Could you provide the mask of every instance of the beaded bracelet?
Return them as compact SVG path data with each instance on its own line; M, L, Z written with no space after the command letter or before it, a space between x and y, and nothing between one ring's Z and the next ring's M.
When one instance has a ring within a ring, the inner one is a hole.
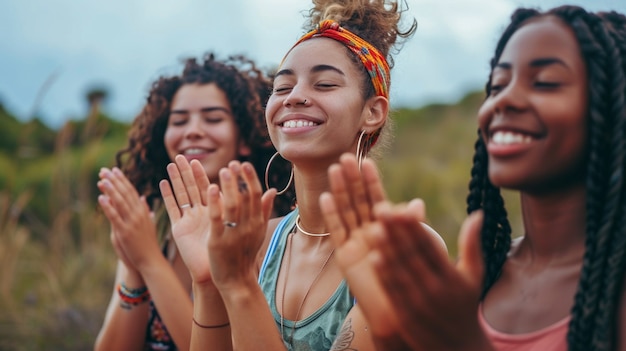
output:
M122 281L118 286L117 290L121 300L120 307L127 309L133 308L131 307L144 303L150 299L150 294L146 286L134 289L129 288L125 286L125 285Z

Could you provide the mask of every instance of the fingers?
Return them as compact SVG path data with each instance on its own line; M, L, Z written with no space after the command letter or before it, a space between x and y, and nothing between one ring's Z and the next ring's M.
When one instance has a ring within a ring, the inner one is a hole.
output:
M208 190L208 197L209 217L211 221L211 234L210 238L219 238L223 234L224 226L222 212L222 200L219 186L215 184L210 184Z
M222 199L223 211L222 215L224 221L234 222L238 222L240 217L240 208L239 204L241 195L239 189L239 178L238 174L240 166L238 162L234 162L229 168L222 168L219 172L220 186L222 193Z
M182 213L186 208L190 208L196 205L205 205L208 203L207 192L210 182L202 165L198 160L187 161L185 157L181 155L176 155L174 163L168 164L166 168L169 176L169 180L162 180L159 185L166 209L172 221L177 221L182 217Z
M377 169L373 161L369 160L365 160L362 164L360 170L357 159L351 154L345 154L340 157L339 164L335 164L330 167L328 172L331 190L335 204L341 219L348 230L352 230L366 222L373 220L373 206L378 203L386 199L383 186Z
M243 205L242 207L246 210L242 214L242 218L247 218L245 216L257 216L256 221L262 221L266 220L266 213L268 204L264 204L262 196L264 195L261 184L251 163L245 162L241 166L241 176L245 185L244 187L240 186L240 192L242 196Z
M176 223L181 217L181 212L179 208L171 186L168 180L164 179L159 182L159 186L166 210L171 221Z
M340 217L345 226L350 230L355 229L358 225L358 219L356 211L353 207L346 181L340 164L334 164L329 167L328 172L330 186L334 201L339 212Z
M98 188L103 194L107 195L110 205L115 207L119 215L124 219L129 212L136 207L138 198L138 195L135 189L119 169L115 168L112 170L102 168L99 174L101 179L97 184Z
M352 154L345 154L340 157L341 170L347 186L347 190L349 194L349 200L353 209L355 210L357 219L359 223L366 222L371 220L371 211L370 211L372 204L366 191L365 187L359 167L358 162Z
M270 188L262 195L261 199L263 219L266 223L268 221L272 214L273 207L274 201L276 197L277 192L275 188Z
M336 247L343 245L347 238L347 232L334 200L334 196L330 192L325 192L320 195L319 203L323 218L327 229L331 234L330 236L333 242Z
M184 188L180 188L181 192L183 189L186 193L188 201L183 202L181 197L179 198L176 186L175 184L174 188L177 199L181 199L178 204L182 207L186 204L193 206L202 203L200 192L196 182L195 176L199 176L198 172L194 173L191 166L187 160L183 155L177 155L175 158L175 163L178 168L180 175L184 185ZM205 172L203 171L205 179L207 177ZM208 179L205 181L208 182Z
M423 213L425 209L419 209L419 202L415 202L412 206L399 205L394 208L390 207L388 212L383 213L381 218L387 228L395 234L390 239L395 241L401 253L405 255L407 259L415 259L416 255L427 264L433 272L440 272L449 263L449 258L445 252L441 250L441 246L438 234L433 235L433 232L423 223L425 215Z
M361 168L362 177L365 184L367 194L372 204L375 204L386 200L386 196L383 185L377 168L373 160L368 159L364 159L362 163Z
M238 209L236 212L236 217L232 217L232 221L239 223L243 220L249 221L253 219L251 216L259 216L256 219L262 218L261 204L260 203L261 194L260 185L258 188L254 187L254 179L250 180L250 175L251 169L236 161L234 161L229 163L229 170L231 171L231 175L236 185L236 190L227 196L234 196L236 201L236 205ZM246 172L244 172L244 168L248 168ZM254 197L251 192L255 192Z
M426 220L426 212L424 200L417 198L410 201L407 206L409 210L410 211L415 214L416 219L421 222L425 222Z
M481 242L480 238L483 220L483 211L477 210L468 216L461 227L458 244L459 250L459 259L457 263L457 268L471 286L476 289L481 289L484 277L484 263L482 255Z
M252 230L257 226L266 222L271 214L274 199L276 195L275 189L263 193L262 187L254 168L249 162L241 163L237 161L231 161L227 168L222 168L219 172L220 186L209 185L208 200L213 231L218 236L223 234L225 222L237 223L238 228L245 227Z
M196 160L191 160L190 164L192 171L193 176L199 192L202 203L205 206L208 202L208 195L207 193L210 182L206 173L200 161Z
M123 226L125 223L124 219L120 215L116 208L111 204L111 198L107 195L98 195L98 201L105 215L110 222L113 227Z

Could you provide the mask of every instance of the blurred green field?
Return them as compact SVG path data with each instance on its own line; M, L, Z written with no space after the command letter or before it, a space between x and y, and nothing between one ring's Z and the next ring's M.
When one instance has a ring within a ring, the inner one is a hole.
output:
M97 174L101 166L112 166L115 152L124 145L128 127L95 110L82 120L68 122L61 130L51 130L37 120L21 123L0 105L0 311L0 351L21 350L90 350L103 318L112 287L115 263L115 257L109 241L108 224L96 206ZM397 203L417 197L423 198L427 205L428 221L445 239L452 257L456 256L456 239L458 230L465 215L465 200L476 132L475 114L482 99L482 93L470 93L457 103L448 105L436 104L417 109L400 109L392 113L396 125L389 149L378 159L388 196ZM518 201L513 194L504 193L515 234L520 226Z

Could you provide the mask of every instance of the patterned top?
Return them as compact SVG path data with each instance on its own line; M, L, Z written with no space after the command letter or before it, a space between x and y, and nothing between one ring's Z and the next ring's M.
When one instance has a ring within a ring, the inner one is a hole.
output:
M167 330L165 325L161 319L155 306L152 300L150 300L150 316L148 322L146 333L146 341L144 347L144 351L176 351L177 348Z
M283 319L283 327L281 332L281 318L276 305L276 285L289 234L294 228L298 210L296 209L283 218L274 232L261 269L261 273L259 278L262 290L268 302L278 328L288 350L309 351L325 351L330 349L348 313L354 304L354 297L350 294L347 283L343 280L334 293L320 308L307 318L297 321L294 329L294 321Z
M159 314L152 300L150 300L149 317L146 332L144 351L176 351L178 350ZM173 245L169 245L172 237L168 234L165 238L162 251L164 255L170 263L174 260L176 252Z

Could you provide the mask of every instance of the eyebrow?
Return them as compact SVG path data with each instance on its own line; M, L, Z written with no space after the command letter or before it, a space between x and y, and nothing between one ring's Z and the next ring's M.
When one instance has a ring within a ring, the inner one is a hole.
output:
M224 107L216 106L214 107L205 107L200 109L201 112L223 111L230 114L232 112L231 111ZM183 114L188 113L188 110L182 109L175 109L177 110L172 110L171 109L170 114Z
M538 58L531 61L529 65L531 67L545 67L550 65L557 64L562 66L566 68L570 68L565 63L565 62L558 58L546 57L548 58ZM507 62L502 62L497 64L495 68L499 68L507 70L510 70L512 67L511 63Z
M341 70L331 65L321 64L322 65L317 65L311 68L310 72L313 73L317 73L327 71L333 71L345 77L345 73ZM278 71L275 75L275 77L278 77L282 75L294 75L294 71L291 69L285 69Z

